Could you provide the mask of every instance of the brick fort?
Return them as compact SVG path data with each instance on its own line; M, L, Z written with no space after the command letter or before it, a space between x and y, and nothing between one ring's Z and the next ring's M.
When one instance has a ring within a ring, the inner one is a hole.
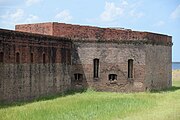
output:
M61 93L73 89L92 88L98 91L121 92L137 92L151 90L159 90L171 87L172 85L172 74L171 76L172 68L172 36L148 32L144 32L134 31L130 29L114 28L102 28L98 27L74 25L54 22L50 22L48 23L28 24L16 25L15 30L10 30L0 29L0 101L6 101L29 100L43 96Z

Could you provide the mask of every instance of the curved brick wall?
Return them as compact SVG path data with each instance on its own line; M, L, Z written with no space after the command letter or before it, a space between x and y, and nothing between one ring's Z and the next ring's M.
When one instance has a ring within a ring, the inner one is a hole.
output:
M74 40L79 40L83 41L84 40L88 40L92 41L93 40L97 41L101 40L110 41L145 41L147 40L153 43L154 44L158 44L171 45L172 43L172 37L170 36L165 35L161 34L146 32L133 31L128 29L122 29L108 28L104 28L88 26L84 26L76 25L61 23L51 22L53 23L42 23L32 24L16 25L16 30L19 31L35 33L52 35L54 36L58 36L70 38Z
M85 87L92 87L100 91L132 92L137 91L144 91L150 89L163 89L171 86L171 78L172 44L172 37L170 36L155 33L141 32L123 29L118 30L113 28L104 28L85 26L74 25L61 23L42 23L38 24L32 24L16 25L16 31L6 30L0 29L0 100L9 101L24 100L33 99L33 98L51 94L60 93L69 89ZM99 77L94 79L94 69L93 60L95 59L99 59ZM131 78L128 77L128 60L133 59L133 73ZM116 75L116 81L110 81L109 74ZM77 78L82 78L82 81L77 81ZM32 60L31 53L33 53L33 63ZM17 58L19 59L17 63Z

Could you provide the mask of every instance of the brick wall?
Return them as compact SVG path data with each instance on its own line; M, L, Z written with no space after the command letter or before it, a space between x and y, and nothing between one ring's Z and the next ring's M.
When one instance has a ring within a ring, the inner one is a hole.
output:
M146 45L146 69L145 67L146 75L145 82L147 86L148 89L154 89L158 90L168 88L172 86L172 47L170 46L150 45Z
M74 25L68 24L58 23L54 23L53 26L53 35L58 36L62 36L77 39L79 39L84 40L82 39L91 40L110 40L108 41L117 40L143 40L145 35L145 34L140 32L128 30L121 30L106 28L93 27L87 26Z
M74 74L81 73L83 77L82 87L91 87L97 90L102 91L119 91L123 92L142 91L148 90L155 89L159 90L171 87L172 85L172 46L157 45L147 44L138 44L134 43L126 44L120 44L106 41L98 43L94 42L84 42L74 42L72 56L72 79L73 87L80 87L80 84L75 82ZM99 69L99 78L94 80L93 76L93 67L94 69L93 60L97 58L100 62ZM133 79L128 79L128 60L133 58ZM117 74L117 81L114 83L109 82L108 74Z
M16 25L15 28L16 31L26 32L30 33L34 33L48 35L53 35L53 23L39 23L37 24L28 24Z
M122 29L108 28L104 28L88 26L84 26L76 25L61 23L54 22L52 23L48 23L30 24L20 25L16 25L16 30L19 31L29 32L41 34L57 36L65 37L70 38L74 40L88 40L93 41L93 40L97 41L101 40L112 41L148 41L154 43L152 44L157 44L170 45L172 41L171 42L172 37L170 36L165 35L161 34L146 32L133 31L129 29Z
M116 41L140 41L147 40L154 43L155 44L162 44L166 45L171 44L171 36L164 35L155 33L145 32L133 31L129 29L122 29L108 28L104 28L88 26L84 26L68 24L60 23L53 23L53 35L56 36L61 36L75 39L76 40L91 40L89 41L97 40Z
M100 43L78 42L74 42L74 48L72 56L72 81L76 81L73 75L77 73L83 74L84 81L82 83L83 86L88 86L100 91L126 91L124 92L133 91L144 91L145 67L145 46L143 45L124 44L110 43L105 43L107 42ZM99 65L99 77L98 79L94 79L93 74L93 67L94 69L93 63L93 59L96 59L95 58L99 59L100 64ZM134 61L134 78L129 80L128 76L128 59L133 59ZM108 75L110 74L115 74L117 75L117 79L116 83L111 83L109 80ZM74 84L75 88L76 84Z
M171 63L172 41L172 37L170 36L160 34L145 32L141 32L121 29L121 30L106 28L102 28L86 26L73 25L61 23L43 23L39 24L16 25L16 30L25 32L38 33L39 34L34 34L19 32L0 30L0 52L4 52L4 63L0 63L0 73L2 77L0 80L0 94L1 92L0 100L9 100L28 99L54 93L63 91L70 88L92 87L100 91L120 91L124 92L141 91L148 89L159 89L166 88L171 86ZM94 70L93 59L99 59L99 77L94 79ZM133 59L133 78L128 78L128 60ZM83 75L83 82L76 82L74 73ZM112 82L109 81L109 74L113 74L117 75L117 80ZM20 64L16 64L16 54L18 51L20 58ZM33 52L33 63L32 65L30 56ZM70 63L72 58L72 64ZM44 53L45 55L43 60Z
M53 94L60 93L65 91L71 87L71 62L70 55L67 51L71 52L71 41L67 39L63 38L48 36L43 36L35 34L24 33L5 30L0 29L0 52L4 54L3 60L0 64L0 101L10 101L23 100L27 100L42 96ZM19 53L19 63L16 62L16 53ZM62 63L62 59L67 58L68 60ZM45 60L43 63L43 54L45 54ZM31 53L33 53L33 62L32 59ZM61 52L63 51L65 50L65 53Z

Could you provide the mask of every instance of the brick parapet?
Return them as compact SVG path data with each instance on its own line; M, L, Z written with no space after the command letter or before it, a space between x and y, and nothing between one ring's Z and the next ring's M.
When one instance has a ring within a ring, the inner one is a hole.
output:
M133 31L129 29L124 29L108 28L104 28L88 26L72 25L73 24L58 23L55 22L51 23L46 23L34 24L16 25L16 30L21 31L35 33L43 34L47 34L55 36L59 36L69 38L75 41L112 41L119 41L119 42L123 41L122 43L126 43L124 41L141 41L139 42L146 41L143 43L148 43L160 45L172 45L172 37L170 36L161 34L146 32ZM49 34L48 32L44 32L42 31L46 31L48 25L51 29ZM41 31L39 30L41 28L42 29Z
M31 33L35 33L47 35L53 35L53 26L51 22L47 23L43 23L33 24L28 24L16 25L15 28L16 31L19 31Z

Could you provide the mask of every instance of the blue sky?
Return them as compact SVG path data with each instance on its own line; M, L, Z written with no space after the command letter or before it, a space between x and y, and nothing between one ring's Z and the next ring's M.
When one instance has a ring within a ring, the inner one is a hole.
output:
M180 0L0 0L0 28L9 29L14 29L15 24L29 23L46 22L62 22L74 24L88 25L104 27L121 27L141 31L147 31L161 33L173 36L173 61L180 61Z

